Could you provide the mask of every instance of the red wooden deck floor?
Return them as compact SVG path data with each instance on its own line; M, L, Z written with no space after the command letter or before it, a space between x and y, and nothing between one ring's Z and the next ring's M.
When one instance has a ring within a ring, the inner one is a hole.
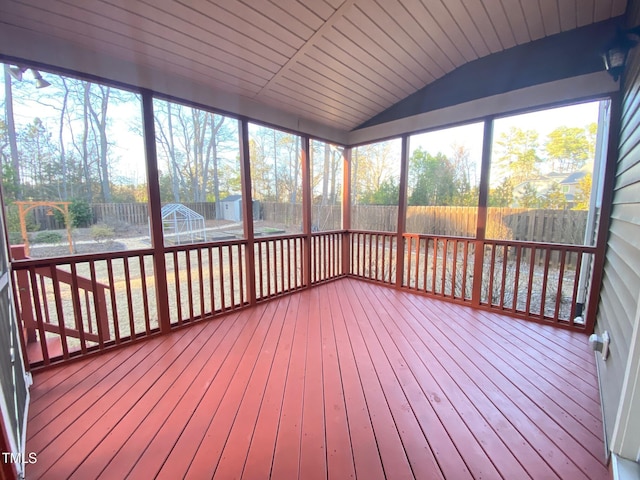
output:
M594 360L585 336L434 300L352 279L343 279L138 344L35 375L28 427L27 452L37 452L37 463L27 466L27 478L110 478L330 479L536 478L607 479Z

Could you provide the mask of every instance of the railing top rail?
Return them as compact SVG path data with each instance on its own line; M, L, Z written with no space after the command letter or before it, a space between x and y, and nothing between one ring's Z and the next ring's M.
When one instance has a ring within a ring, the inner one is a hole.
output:
M503 240L485 239L481 241L485 244L516 246L541 249L549 249L572 251L576 251L588 253L595 253L597 247L591 246L559 243L537 242L514 240Z
M337 229L339 230L332 230L322 231L312 232L311 235L313 237L327 235L342 234L350 232L347 230L343 230Z
M366 230L355 230L350 230L346 231L350 233L361 234L369 234L378 235L393 236L397 236L397 232L380 231Z
M560 243L537 242L517 240L485 239L479 240L473 237L451 236L443 235L408 233L404 233L403 238L416 238L441 239L476 242L474 241L481 241L485 244L517 246L532 248L544 249L548 248L558 250L575 251L587 253L595 253L596 247L592 246ZM380 235L398 235L394 232L384 232L364 230L348 230L349 233Z
M167 253L171 252L180 251L197 250L202 248L217 247L223 247L237 245L247 245L247 239L236 239L234 240L229 240L206 242L191 243L185 244L165 246L164 249Z
M39 267L55 265L55 266L66 265L111 259L116 259L145 256L154 254L153 249L142 249L140 250L131 250L112 252L102 252L98 253L68 256L64 256L41 258L32 258L16 260L12 260L12 265L14 270L21 270L28 269L32 267Z
M298 238L303 239L306 235L302 233L298 233L294 234L272 235L262 236L258 236L254 237L254 243L262 243L274 240L279 240L294 239Z
M475 241L474 237L457 236L449 235L440 235L428 234L408 233L404 233L402 237L409 238L419 238L421 239L426 238L430 239L434 238L438 238L450 240L467 241Z

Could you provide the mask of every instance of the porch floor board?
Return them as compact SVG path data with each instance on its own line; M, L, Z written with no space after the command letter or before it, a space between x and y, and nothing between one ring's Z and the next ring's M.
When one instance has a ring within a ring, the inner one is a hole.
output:
M611 478L604 462L601 418L594 359L584 335L477 310L354 279L341 279L94 357L34 374L27 434L27 452L36 452L38 462L27 466L27 478L127 478L361 479L504 478Z

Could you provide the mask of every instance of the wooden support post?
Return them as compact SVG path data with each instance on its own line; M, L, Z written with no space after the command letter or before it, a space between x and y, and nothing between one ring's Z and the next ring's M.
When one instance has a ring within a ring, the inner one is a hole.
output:
M342 229L344 232L342 235L342 274L351 274L350 267L350 240L351 220L351 159L352 147L345 147L343 153L343 180L342 203Z
M592 276L585 319L586 334L590 334L594 331L602 281L609 231L612 208L617 166L621 119L621 99L619 94L611 97L609 117L609 126L606 162L604 172L604 178L602 200L597 233L596 246L592 269Z
M491 164L491 154L493 134L493 118L485 119L484 128L483 143L479 192L476 231L476 236L474 254L474 264L472 290L472 305L476 307L480 305L482 289L482 285L484 254L484 242L486 234L487 211L489 187L489 176Z
M308 136L302 136L301 166L303 194L303 202L302 209L304 242L303 245L303 285L307 287L311 286L311 269L312 265L311 258L312 254L311 221L311 180L310 143Z
M254 233L253 210L252 189L250 171L250 156L248 122L246 119L239 122L240 157L241 179L242 209L244 236L246 240L245 262L246 274L244 277L246 282L247 300L250 305L256 305L256 276L254 244Z
M149 214L151 242L154 251L153 260L158 321L161 333L168 333L171 329L171 323L169 311L169 305L163 232L160 191L158 170L153 105L153 96L150 90L142 90L143 128L147 168L149 203Z
M408 177L409 136L406 134L402 136L401 156L400 163L401 164L399 190L397 228L397 241L396 264L396 288L402 287L404 275L404 265L405 261L404 254L404 235L406 228L407 189Z

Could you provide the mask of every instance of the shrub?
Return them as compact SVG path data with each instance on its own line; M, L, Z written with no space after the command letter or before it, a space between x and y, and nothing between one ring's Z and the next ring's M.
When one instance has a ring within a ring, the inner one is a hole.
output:
M5 211L6 216L5 220L7 231L12 232L20 232L21 228L19 214L19 210L17 205L7 205ZM27 231L30 232L36 231L39 229L39 225L33 221L33 213L29 212L25 218L25 223Z
M69 215L71 219L71 226L75 228L87 227L93 223L93 214L91 206L87 201L79 199L74 199L69 206ZM66 222L63 214L58 210L54 210L55 219L66 226Z
M42 243L57 244L61 242L63 237L60 233L51 231L45 231L37 233L30 243L38 244L36 243Z
M10 232L8 233L9 243L12 245L16 245L24 243L22 237L21 233L17 232Z
M108 241L113 240L114 236L114 229L106 225L94 225L91 229L91 236L96 242L101 243L104 241Z

